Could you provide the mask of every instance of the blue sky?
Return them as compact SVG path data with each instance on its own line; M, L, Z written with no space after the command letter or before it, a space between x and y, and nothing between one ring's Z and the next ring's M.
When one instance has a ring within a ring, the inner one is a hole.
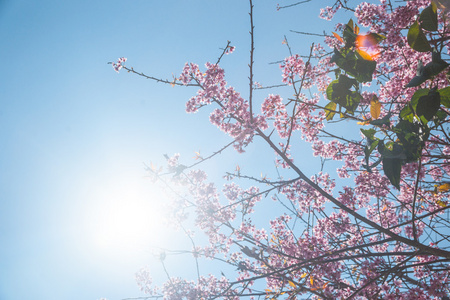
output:
M0 28L2 67L0 79L0 299L94 299L105 297L110 300L141 296L134 281L134 273L142 266L149 265L156 277L164 275L150 251L156 244L173 245L176 236L164 233L158 211L165 200L163 194L145 178L143 163L164 163L163 153L180 153L187 163L191 162L195 152L210 153L229 142L228 138L208 123L208 110L194 116L184 113L185 101L196 92L191 88L177 88L155 83L124 72L117 74L108 63L122 56L128 57L127 65L156 77L169 78L180 73L185 62L215 61L229 39L236 48L236 52L222 60L228 80L245 98L248 94L249 3L241 0L220 1L216 0L169 1L136 0L60 1L2 0L0 4ZM255 1L255 80L265 85L278 84L282 77L277 65L269 64L288 56L287 48L281 42L286 34L294 51L307 53L312 39L288 32L290 29L320 33L333 25L318 19L320 3L314 2L276 12L276 1ZM230 164L244 164L245 157L226 151L219 160L208 162L205 166L212 178L221 176ZM263 155L256 146L251 146L248 155ZM255 93L261 102L268 90ZM298 1L284 1L280 5L287 5ZM316 165L307 165L314 174Z

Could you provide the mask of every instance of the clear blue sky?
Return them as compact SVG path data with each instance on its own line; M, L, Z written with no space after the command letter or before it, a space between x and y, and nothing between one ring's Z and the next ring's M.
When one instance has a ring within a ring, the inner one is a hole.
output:
M202 112L195 116L184 114L185 102L196 90L156 84L125 72L117 74L108 63L122 56L128 57L127 65L154 76L171 79L172 73L178 75L186 61L198 62L215 61L229 39L237 50L222 61L229 82L246 97L248 93L249 3L243 0L182 0L174 1L132 0L62 1L0 0L0 28L2 67L0 83L0 299L93 300L105 297L110 300L141 296L134 280L134 273L147 264L157 276L163 276L160 266L156 265L150 249L158 243L171 245L175 237L163 233L157 211L165 197L145 179L144 162L162 164L164 160L162 154L180 152L188 164L197 150L207 154L228 143L229 139L208 123L208 111ZM280 84L281 74L277 65L268 65L288 55L287 48L281 43L286 33L294 50L307 53L312 39L288 32L290 29L320 33L326 28L329 33L332 24L318 19L320 0L277 12L274 1L255 1L256 80L264 85ZM233 153L224 153L221 159L206 165L213 179L227 169L219 161L242 163L243 158ZM269 91L262 91L255 94L261 102ZM257 147L249 147L250 155L259 155ZM280 1L283 6L298 1Z

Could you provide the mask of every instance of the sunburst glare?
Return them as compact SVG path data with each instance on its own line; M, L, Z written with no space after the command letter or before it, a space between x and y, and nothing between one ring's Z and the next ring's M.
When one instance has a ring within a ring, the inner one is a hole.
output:
M120 180L111 182L106 186L98 189L95 194L94 202L89 214L90 234L92 239L92 243L97 251L106 255L116 257L122 260L126 260L133 257L138 253L148 252L150 248L162 243L164 243L164 239L168 237L164 224L164 207L162 204L164 201L164 194L156 187L149 182L141 178L128 179L120 178Z

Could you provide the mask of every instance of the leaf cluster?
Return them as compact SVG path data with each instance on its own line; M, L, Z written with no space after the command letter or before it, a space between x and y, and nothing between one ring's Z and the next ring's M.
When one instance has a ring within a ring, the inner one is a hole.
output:
M450 86L438 90L436 86L431 88L423 88L416 91L407 105L404 106L397 117L398 122L395 126L391 126L391 113L379 120L375 120L369 123L375 125L378 130L373 129L367 130L361 129L367 140L365 148L365 168L369 171L383 161L383 171L393 185L398 189L400 188L400 175L402 166L420 159L426 142L429 138L431 130L441 124L447 118L447 113L441 109L441 105L450 108ZM432 57L431 62L424 66L419 62L416 76L410 81L406 87L416 87L438 75L448 67L448 63L441 59L441 55L436 49L432 49L423 31L438 31L437 10L435 3L431 3L431 5L424 9L417 20L411 26L408 32L407 40L411 48L420 52L430 52ZM376 148L380 155L376 162L370 165L369 160L370 156ZM385 133L385 139L380 139L374 135L378 132ZM434 127L429 123L434 122Z
M371 112L372 120L361 124L369 124L375 126L371 129L360 129L367 141L364 151L365 155L365 163L363 167L370 172L382 162L384 172L392 184L398 189L400 188L400 177L402 165L419 160L426 142L429 138L431 130L445 121L447 114L440 106L450 108L450 87L440 88L435 87L423 88L416 91L408 104L403 107L398 115L394 116L390 113L379 119L381 105L375 97L371 102ZM362 98L357 84L371 81L377 63L359 49L356 44L360 28L350 20L343 31L343 38L334 33L335 37L346 45L341 49L334 48L334 54L331 60L338 66L337 79L331 82L326 91L327 97L331 102L325 106L326 120L332 120L336 112L341 112L341 108L345 108L347 114L354 114ZM433 2L423 10L416 21L410 26L407 37L408 43L413 50L421 52L429 52L433 60L424 66L420 60L417 69L417 74L408 84L406 88L416 87L440 74L448 67L448 63L441 58L441 54L436 48L432 48L431 44L436 45L440 42L436 40L429 41L424 31L431 32L438 32L438 24L437 7ZM385 37L375 33L369 33L370 38L378 44ZM377 153L375 162L370 165L370 158L376 149ZM398 120L396 125L391 124L394 120ZM383 139L376 135L383 134Z
M376 62L365 52L357 47L357 40L359 36L359 28L351 19L345 26L342 37L335 33L332 34L345 45L340 49L335 48L334 53L330 61L338 66L336 73L336 79L330 83L326 91L327 97L331 102L325 106L326 120L332 120L337 111L343 118L342 108L346 109L344 113L353 115L360 102L362 97L359 91L359 84L372 81L372 77L376 67ZM383 39L383 36L373 33L369 33L369 37L377 43Z

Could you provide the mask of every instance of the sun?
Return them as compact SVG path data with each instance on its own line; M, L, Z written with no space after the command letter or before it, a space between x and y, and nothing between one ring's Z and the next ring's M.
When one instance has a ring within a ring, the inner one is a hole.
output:
M168 238L167 227L164 220L164 202L166 197L162 191L143 178L126 178L122 177L104 184L96 189L89 212L89 233L93 247L100 253L110 256L116 256L122 259L126 259L133 256L138 252L148 251L151 248L164 243L164 240Z

